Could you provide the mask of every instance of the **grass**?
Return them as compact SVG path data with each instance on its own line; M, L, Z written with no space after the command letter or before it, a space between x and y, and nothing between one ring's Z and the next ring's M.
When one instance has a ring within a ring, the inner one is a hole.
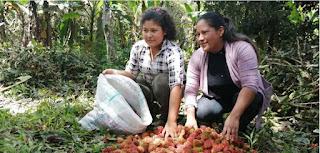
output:
M8 110L0 109L0 148L1 152L9 153L24 152L66 152L100 152L105 145L103 141L104 136L108 131L97 131L89 132L82 129L77 122L78 122L79 118L83 116L91 109L92 99L83 100L77 99L68 100L66 97L62 102L59 98L60 103L56 103L58 99L47 98L47 99L42 100L36 111L23 113L24 114L11 115Z
M47 97L41 96L40 104L36 110L31 110L25 113L18 114L14 115L10 114L8 110L0 109L0 152L7 153L17 153L56 152L61 153L59 152L77 153L88 152L92 153L99 152L109 144L105 143L105 137L112 138L117 136L106 130L89 132L82 129L78 123L78 120L91 110L94 99L92 94L88 94L88 92L83 92L77 96L76 96L71 93L62 97L61 94L55 94L51 92L43 92L46 93L51 93ZM319 152L318 146L311 147L310 145L315 138L312 138L312 134L299 131L292 131L276 132L271 129L272 124L268 121L272 119L272 113L267 113L265 119L267 121L265 125L262 129L257 131L255 130L249 131L244 137L250 145L258 150L258 152L277 152L290 153Z

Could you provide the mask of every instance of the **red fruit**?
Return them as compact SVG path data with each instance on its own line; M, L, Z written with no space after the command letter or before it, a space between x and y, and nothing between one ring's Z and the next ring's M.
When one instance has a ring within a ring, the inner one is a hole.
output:
M178 137L178 139L177 137L175 142L177 143L175 144L182 144L186 142L186 139Z
M212 138L215 139L219 137L220 136L216 131L212 131L211 134Z
M200 140L197 139L193 140L193 147L202 147L203 142Z
M201 138L199 138L203 141L207 140L207 139L211 138L211 132L205 131L203 131L201 135Z
M131 153L139 153L138 149L136 148L128 148L127 147L126 152Z
M206 140L205 140L203 144L203 148L205 149L209 149L212 148L213 141L210 139Z
M211 153L211 150L209 149L205 150L204 149L203 153Z
M137 149L139 153L144 153L145 152L145 148L142 146L138 146Z
M116 150L114 150L113 153L123 153L125 152L119 149Z
M151 143L151 144L148 145L148 152L151 152L157 148L157 146Z
M195 138L196 136L193 132L187 139L187 141L192 142Z
M201 134L202 132L203 131L199 128L194 131L194 132L196 135L197 136Z
M213 144L212 147L211 151L215 153L216 152L222 151L224 147L222 144Z
M203 152L203 148L201 147L196 147L192 149L192 153L202 153Z
M105 148L102 150L102 153L108 153L114 150L116 150L111 146L109 146Z
M209 127L203 126L197 129L189 128L179 125L178 125L177 129L177 133L178 137L174 139L170 137L166 140L160 135L163 130L162 126L157 127L154 131L147 131L138 135L130 135L125 138L117 137L116 145L107 147L102 150L102 153L140 153L150 152L153 153L196 153L200 152L207 153L213 153L220 152L233 153L256 152L255 150L251 149L249 145L245 143L240 139L236 141L230 141L226 139L220 135L213 129Z
M239 147L240 147L245 143L240 139L232 141L233 144Z
M184 145L183 152L190 152L192 149L192 143L188 141L186 141Z
M311 145L310 143L310 147L313 149L316 149L318 147L318 143L313 143Z
M159 135L161 134L164 128L162 127L164 126L159 126L154 130L154 134Z
M148 149L149 153L150 152L154 150L161 145L164 144L164 139L162 138L154 138L154 141L153 142L149 144Z
M128 135L130 136L127 136L126 140L128 140L132 141L134 137L133 135Z
M184 148L184 145L182 144L177 144L175 152L176 151L178 153L182 153Z
M150 136L150 131L147 131L143 133L142 132L141 137L144 138Z
M148 136L146 137L142 140L143 142L148 144L152 142L154 140L150 137Z
M144 150L147 151L149 146L149 143L143 142L143 141L139 144L141 145L137 147L143 147Z
M164 143L164 147L166 147L173 146L174 148L175 144L174 140L170 137L168 138L167 139Z
M217 137L218 138L214 139L214 141L216 144L220 144L223 139L223 137L219 137L221 136Z
M136 150L137 147L138 146L133 143L130 144L126 145L125 148L135 148Z
M117 137L117 142L118 144L123 142L125 140L121 137Z
M176 149L175 146L169 146L168 148L168 152L175 152Z
M257 151L255 150L251 150L252 153L257 153Z
M242 147L244 150L249 150L250 149L250 145L249 145L245 143L244 143Z
M140 139L140 135L137 134L135 135L134 136L135 139Z
M185 133L184 137L186 140L193 132L194 134L195 129L193 128L186 128L186 135Z
M185 148L192 148L192 143L190 141L186 141L184 144Z

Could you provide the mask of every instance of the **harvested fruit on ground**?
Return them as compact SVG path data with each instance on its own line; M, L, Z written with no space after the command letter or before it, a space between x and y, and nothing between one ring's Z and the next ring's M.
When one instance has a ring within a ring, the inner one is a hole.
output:
M161 153L196 153L200 152L207 153L245 153L249 152L254 153L257 151L249 147L249 145L240 140L234 141L230 141L226 139L220 135L213 129L209 127L203 126L197 129L188 128L178 124L177 133L177 138L172 138L170 137L166 139L160 135L164 127L161 126L157 127L152 131L147 131L138 135L131 135L124 137L118 137L116 143L111 145L107 147L102 150L103 153Z

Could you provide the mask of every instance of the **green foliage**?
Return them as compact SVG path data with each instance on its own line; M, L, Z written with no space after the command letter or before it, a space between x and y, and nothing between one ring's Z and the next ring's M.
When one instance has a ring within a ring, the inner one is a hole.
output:
M292 9L291 12L290 16L288 16L288 19L293 23L297 25L302 23L305 19L302 13L303 8L299 5L297 9L296 6L294 2L287 2L288 7Z
M299 131L289 131L279 132L277 133L269 129L265 128L262 129L262 130L257 133L257 138L259 141L255 144L258 148L258 150L262 150L265 152L272 152L293 153L310 153L308 152L316 153L318 149L319 148L313 148L310 146L311 142L316 140L310 135L312 134L308 133L307 133Z
M311 133L307 133L300 130L295 131L293 130L280 131L274 128L274 123L276 123L275 118L275 113L268 110L265 116L265 122L263 128L257 130L253 129L250 133L244 135L247 141L253 148L257 148L258 152L270 152L293 153L305 153L309 152L316 153L320 147L316 146L311 146L312 142L317 142L318 137Z
M13 84L15 80L12 79L25 75L28 75L32 77L27 83L27 86L41 87L47 87L51 88L56 91L62 90L58 87L60 86L56 87L57 83L62 85L66 83L71 81L71 82L79 84L81 88L95 88L95 83L96 77L102 70L98 62L88 54L85 55L83 52L78 49L74 48L64 48L58 45L51 49L46 49L40 46L35 46L32 48L24 48L11 46L11 47L8 46L1 48L0 53L1 54L0 58L2 62L1 67L2 71L0 73L0 81L3 85L7 86Z
M76 99L69 96L61 100L61 97L53 98L54 97L42 100L36 111L23 114L19 114L15 116L11 115L8 111L1 109L0 112L0 135L2 139L0 141L1 152L7 153L24 152L28 153L39 152L101 152L101 149L105 147L103 140L103 136L106 131L102 130L100 132L96 131L90 132L84 130L79 127L78 119L86 114L92 103L93 99L84 99L78 98Z
M100 152L103 145L102 138L103 132L88 132L81 130L76 121L87 112L93 99L85 101L86 105L81 104L78 98L83 96L82 91L89 94L84 96L93 98L96 82L96 78L101 71L106 68L124 69L133 43L141 38L140 29L140 18L143 11L154 6L161 6L166 8L174 18L177 26L178 36L177 42L185 52L186 62L197 47L194 35L194 26L199 15L205 11L217 11L233 20L239 32L246 34L254 40L260 51L260 71L269 82L273 83L274 93L269 111L264 115L265 121L264 128L250 132L245 136L250 144L262 152L317 152L319 148L310 147L310 144L318 143L319 133L319 84L319 2L246 2L207 1L185 2L140 0L128 1L107 1L108 10L103 9L103 0L95 1L58 1L50 2L50 17L53 46L48 47L32 40L27 47L22 47L21 43L30 32L25 27L36 23L26 15L29 5L29 0L20 1L0 3L0 13L5 15L3 19L6 39L0 42L0 90L5 90L1 94L19 99L29 97L33 99L41 99L42 103L36 111L15 116L11 115L6 111L0 108L0 144L1 152ZM38 12L42 34L47 29L42 7L38 8ZM281 124L284 119L291 124L282 131L274 130L275 124ZM111 18L104 27L105 18L101 15L109 11ZM114 57L110 60L107 49L113 53ZM0 32L1 39L4 33ZM41 3L36 2L39 7Z

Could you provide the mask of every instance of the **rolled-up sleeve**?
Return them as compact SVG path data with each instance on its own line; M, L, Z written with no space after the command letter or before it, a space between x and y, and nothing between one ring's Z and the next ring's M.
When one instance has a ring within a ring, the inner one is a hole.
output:
M197 107L197 103L196 100L199 89L200 83L200 76L201 70L200 66L201 58L199 53L201 52L197 51L195 52L194 52L190 59L187 70L187 77L185 91L185 106L187 107L192 106Z
M139 58L138 54L141 47L142 46L140 46L136 44L134 44L132 48L130 53L130 57L126 65L125 71L127 71L131 73L135 78L138 75L139 71Z
M181 49L177 47L173 47L175 48L171 48L171 51L167 59L168 59L167 63L168 65L169 79L169 83L170 89L177 85L184 85L185 79L185 70L184 61L184 57L183 53Z

